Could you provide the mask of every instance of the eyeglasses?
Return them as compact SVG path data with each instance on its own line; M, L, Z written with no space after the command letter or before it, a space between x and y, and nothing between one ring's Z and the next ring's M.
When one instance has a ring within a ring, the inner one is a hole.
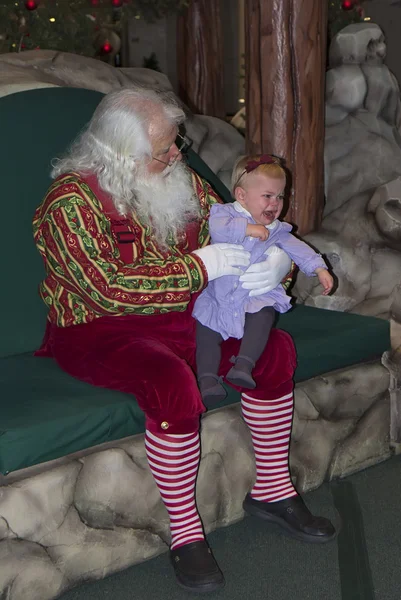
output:
M180 134L178 134L174 143L175 143L178 149L179 153L186 153L191 148L193 144L193 140L187 136L183 136ZM177 154L173 159L168 162L162 160L152 155L152 159L156 161L166 165L170 165L177 161L179 154Z
M191 148L193 144L193 140L190 138L186 136L182 136L181 134L177 134L176 143L177 147L180 152L185 153Z

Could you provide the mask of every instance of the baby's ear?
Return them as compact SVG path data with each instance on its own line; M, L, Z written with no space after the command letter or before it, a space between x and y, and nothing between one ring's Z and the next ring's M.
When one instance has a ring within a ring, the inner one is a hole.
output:
M240 187L236 187L234 191L234 196L237 201L242 205L245 199L245 191L244 189Z

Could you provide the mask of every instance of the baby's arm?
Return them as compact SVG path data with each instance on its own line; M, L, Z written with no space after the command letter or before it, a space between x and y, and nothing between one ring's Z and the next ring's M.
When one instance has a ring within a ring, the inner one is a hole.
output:
M315 271L318 277L320 282L324 289L322 293L322 295L328 295L331 291L333 287L334 282L333 278L327 269L328 268L317 268L316 271Z
M313 276L317 274L316 269L321 268L327 270L327 266L321 255L317 253L307 244L303 241L297 238L288 232L282 232L278 241L274 243L286 252L299 268L303 272L308 276Z
M317 275L324 289L322 295L328 295L331 291L333 287L333 279L324 260L321 255L317 253L308 245L303 241L297 238L288 232L282 234L277 245L287 252L287 253L295 263L306 275L311 276Z
M234 214L231 205L215 204L211 207L209 221L209 230L213 243L219 243L224 242L228 243L241 244L244 240L246 236L246 231L248 223L247 219L238 213Z
M248 224L246 230L246 236L250 236L251 237L260 239L261 241L265 241L268 239L269 235L269 231L265 226L258 224Z

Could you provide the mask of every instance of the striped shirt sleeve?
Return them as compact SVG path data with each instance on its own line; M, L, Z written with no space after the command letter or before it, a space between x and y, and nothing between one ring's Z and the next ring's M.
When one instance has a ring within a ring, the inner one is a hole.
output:
M42 204L34 219L34 233L36 244L44 259L47 272L65 290L83 300L86 305L98 315L113 314L127 314L136 312L139 307L141 312L167 312L173 310L184 310L190 299L192 293L202 290L207 282L207 277L203 264L192 254L174 254L165 259L149 256L139 258L133 265L125 265L119 258L119 253L110 231L110 223L101 211L93 210L84 194L80 193L80 189L77 185L73 192L58 195L50 194L50 199Z
M214 191L208 182L195 173L193 173L194 190L195 189L200 202L202 222L199 232L198 239L199 248L204 247L210 243L209 220L211 207L215 204L221 204L223 203L219 196Z

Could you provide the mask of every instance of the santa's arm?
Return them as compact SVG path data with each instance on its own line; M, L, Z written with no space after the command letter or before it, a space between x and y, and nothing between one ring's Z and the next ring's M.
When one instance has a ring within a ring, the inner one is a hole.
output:
M80 297L96 314L127 314L135 312L152 312L162 310L183 310L190 300L191 294L202 290L207 282L207 273L201 260L194 254L183 254L163 259L152 257L141 258L131 265L126 265L119 259L119 252L113 239L105 230L99 218L91 210L84 197L76 193L65 197L48 206L45 213L35 217L34 226L35 240L45 262L46 269L65 290ZM88 212L91 217L88 221Z

